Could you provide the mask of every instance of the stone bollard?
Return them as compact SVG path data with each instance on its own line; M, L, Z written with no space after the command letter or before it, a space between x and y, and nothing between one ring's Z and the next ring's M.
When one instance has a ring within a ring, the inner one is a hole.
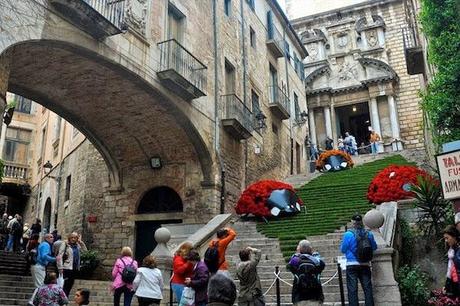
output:
M157 243L157 245L150 255L156 256L157 263L157 267L161 270L163 278L164 283L163 298L160 305L168 305L170 298L170 279L172 270L172 266L173 258L171 251L168 249L167 244L171 237L170 231L166 228L162 227L156 230L154 237Z
M388 246L378 229L384 224L384 217L382 213L375 209L372 209L366 213L363 219L364 224L371 229L377 243L378 247L374 254L372 262L372 277L374 301L375 305L397 306L401 306L401 298L398 285L394 278L394 274L392 260L392 256L394 249Z

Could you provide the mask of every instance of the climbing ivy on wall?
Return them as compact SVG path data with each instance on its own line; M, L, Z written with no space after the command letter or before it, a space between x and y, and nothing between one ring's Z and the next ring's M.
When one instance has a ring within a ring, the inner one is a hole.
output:
M428 42L428 54L429 62L435 66L436 71L426 90L422 95L422 106L426 112L432 124L434 139L438 146L443 143L460 139L460 0L421 0L422 6L420 14L420 19L422 26L422 30L426 35Z

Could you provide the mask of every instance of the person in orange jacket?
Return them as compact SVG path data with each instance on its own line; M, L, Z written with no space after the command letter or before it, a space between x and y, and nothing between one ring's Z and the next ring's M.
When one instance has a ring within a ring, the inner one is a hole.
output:
M212 247L216 243L218 243L219 266L217 273L221 273L229 277L231 277L228 271L228 264L225 257L226 250L228 246L235 238L237 234L233 229L229 228L225 228L223 229L219 229L216 234L217 238L212 240L209 244L209 247Z

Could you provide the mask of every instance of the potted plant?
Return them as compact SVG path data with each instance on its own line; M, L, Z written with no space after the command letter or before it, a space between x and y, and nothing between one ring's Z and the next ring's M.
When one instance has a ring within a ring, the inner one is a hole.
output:
M89 250L85 251L82 251L81 253L80 278L85 279L87 279L91 277L93 273L100 263L99 256L98 252L93 250Z

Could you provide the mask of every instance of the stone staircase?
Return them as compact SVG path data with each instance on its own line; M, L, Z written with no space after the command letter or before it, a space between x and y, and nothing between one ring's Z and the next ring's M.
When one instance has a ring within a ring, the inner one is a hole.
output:
M286 263L281 252L278 240L273 238L268 238L256 231L256 223L248 221L244 222L240 221L232 225L238 234L237 238L232 242L227 251L226 257L229 262L229 269L238 287L238 281L236 277L236 266L239 262L238 251L245 247L250 246L262 250L262 258L258 266L258 272L261 279L262 289L265 294L275 278L274 272L275 266L279 267L281 278L292 285L293 276L286 268ZM323 235L307 237L314 249L319 252L326 265L325 269L321 276L321 282L323 283L330 279L337 271L336 257L340 255L339 247L343 235L343 231L336 231L336 232ZM339 282L338 276L336 276L323 287L325 298L324 305L335 306L341 305ZM281 300L281 305L292 305L291 298L291 287L282 281L280 284ZM276 290L274 285L267 293L265 297L266 303L270 305L276 305ZM345 273L343 276L345 301L347 300L346 281ZM359 295L361 301L364 298L360 288Z

